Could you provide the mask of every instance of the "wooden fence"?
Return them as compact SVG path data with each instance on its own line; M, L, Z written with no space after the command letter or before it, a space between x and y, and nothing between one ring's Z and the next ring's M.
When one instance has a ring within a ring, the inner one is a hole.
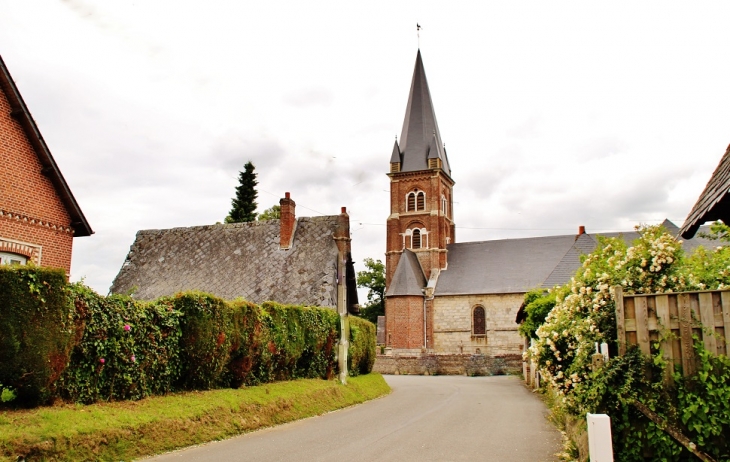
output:
M670 363L680 367L685 376L693 374L696 369L692 335L697 335L702 341L709 352L718 355L722 354L727 355L730 349L730 290L634 295L624 294L621 286L615 286L617 329L619 349L619 354L624 355L628 345L638 345L644 354L649 355L652 343L659 342L663 358ZM667 379L671 380L672 369L667 367Z

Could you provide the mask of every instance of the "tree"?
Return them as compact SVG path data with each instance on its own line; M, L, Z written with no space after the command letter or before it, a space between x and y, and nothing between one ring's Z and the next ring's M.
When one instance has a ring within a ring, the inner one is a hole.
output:
M254 171L255 167L250 160L244 166L244 171L239 171L239 184L236 188L236 195L232 200L232 208L225 220L226 223L237 223L254 221L256 217L255 211L257 207L256 199L257 195L256 187L258 183L256 179L257 175Z
M280 205L274 205L258 215L258 221L265 221L275 219L280 219L281 209Z
M371 258L364 258L364 264L367 270L358 272L357 277L357 283L358 287L369 289L367 297L368 303L364 308L361 308L360 316L374 323L377 323L377 317L385 314L384 298L385 292L385 265L379 260L374 260Z

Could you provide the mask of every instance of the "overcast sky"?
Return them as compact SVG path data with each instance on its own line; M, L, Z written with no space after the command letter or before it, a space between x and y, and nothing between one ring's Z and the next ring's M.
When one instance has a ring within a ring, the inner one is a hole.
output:
M655 223L667 218L681 225L730 142L730 3L726 2L472 2L381 1L333 2L5 0L0 13L0 52L95 234L74 240L72 275L105 295L139 230L210 224L223 220L230 208L239 169L250 159L259 175L259 210L271 207L289 190L301 216L334 215L345 205L351 216L354 259L383 258L389 201L388 163L395 135L400 134L417 50L416 21L422 25L420 45L442 137L447 146L453 174L457 242L574 233L583 224L589 232L629 230L639 223Z

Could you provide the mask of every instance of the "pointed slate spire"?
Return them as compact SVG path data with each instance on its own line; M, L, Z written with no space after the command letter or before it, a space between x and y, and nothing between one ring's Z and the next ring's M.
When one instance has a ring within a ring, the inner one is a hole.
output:
M442 168L447 175L451 175L449 165L443 150L439 147L443 146L440 134L419 48L416 60L404 123L400 140L400 149L403 161L400 171L416 171L428 169L428 158L432 155L437 155L441 160ZM436 154L431 154L432 144L436 146Z
M404 249L401 257L398 262L391 284L386 293L386 296L413 295L423 295L423 289L428 284L422 267L415 253L408 249Z
M397 139L396 138L391 158L390 163L400 163L402 162L400 149L398 143Z

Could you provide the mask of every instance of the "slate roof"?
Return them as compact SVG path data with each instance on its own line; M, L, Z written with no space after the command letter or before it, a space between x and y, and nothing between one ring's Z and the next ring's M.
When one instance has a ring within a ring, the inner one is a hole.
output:
M241 297L257 304L269 300L283 303L335 307L336 303L336 270L338 250L333 238L338 222L338 216L298 217L292 248L282 251L279 246L280 220L139 231L127 257L111 288L111 293L127 293L133 290L134 297L141 300L149 300L187 290L207 291L227 300Z
M423 296L423 288L427 286L427 281L417 256L412 250L405 249L402 254L397 266L390 285L385 295L390 296L416 295Z
M435 295L458 295L479 294L522 293L537 287L547 288L566 283L580 266L580 255L592 252L597 244L596 236L620 237L630 244L640 236L637 232L622 232L538 237L452 244L448 246L448 268L441 271L436 288ZM697 246L714 247L716 242L697 237L683 242L683 249L687 252L692 252ZM676 235L679 229L668 219L663 224L672 235Z
M39 130L4 62L0 55L0 89L4 92L12 108L11 115L23 128L42 166L42 172L51 180L71 219L71 227L73 228L75 237L88 236L94 233L79 206L54 159Z
M400 139L400 144L396 143L390 162L401 162L400 172L428 170L428 158L441 158L442 170L451 177L450 167L438 126L419 48L414 70L404 122Z
M681 236L686 239L692 238L703 223L720 219L726 224L730 224L730 173L730 144L726 151L716 169L713 173L704 190L698 199L684 223L680 231Z

